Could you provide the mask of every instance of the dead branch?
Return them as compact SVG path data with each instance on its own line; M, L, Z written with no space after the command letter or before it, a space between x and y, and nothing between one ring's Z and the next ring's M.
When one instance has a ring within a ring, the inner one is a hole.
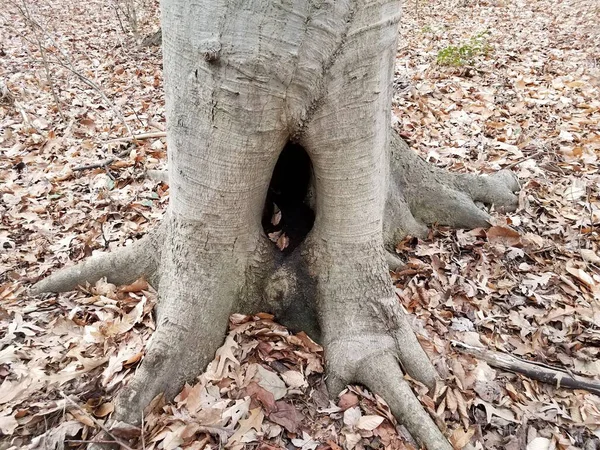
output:
M539 151L537 152L532 154L526 157L520 159L504 167L503 166L503 170L508 170L524 162L534 158L544 153L543 151Z
M563 369L546 365L542 363L527 361L505 353L493 351L488 349L475 347L461 342L451 341L452 346L461 353L467 354L486 362L491 366L512 372L522 374L532 379L559 387L563 387L573 389L583 389L600 396L600 382L572 374Z
M36 26L42 30L42 34L47 34L43 28L33 20L25 1L22 1L22 8L17 5L17 7L25 19L30 25L33 31L36 43L41 56L48 84L59 114L62 120L64 121L65 117L62 110L61 103L58 96L55 84L53 80L45 48L40 37L35 30Z
M17 6L22 14L30 25L33 30L38 29L44 37L50 41L62 54L63 58L53 55L54 61L49 60L45 51L41 50L44 65L47 67L49 63L55 63L68 70L83 82L93 89L97 91L103 100L112 110L116 116L123 124L129 134L133 134L131 129L124 116L115 103L111 101L98 84L81 74L75 67L68 54L41 24L34 19L28 10L24 10ZM40 37L35 35L36 40L42 48Z

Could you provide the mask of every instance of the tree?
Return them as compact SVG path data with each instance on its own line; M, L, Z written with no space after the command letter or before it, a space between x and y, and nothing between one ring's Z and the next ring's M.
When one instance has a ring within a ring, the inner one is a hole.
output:
M131 423L140 422L142 409L159 392L173 397L185 382L203 370L221 344L230 313L270 311L287 327L308 330L325 348L329 393L335 396L346 384L359 381L384 397L415 438L432 450L452 448L403 380L403 370L432 389L439 376L416 339L394 295L387 267L398 260L390 251L404 235L424 236L427 225L435 222L460 227L486 226L489 217L475 202L494 204L498 209L515 207L517 183L509 171L487 176L451 174L431 166L416 156L390 127L391 92L400 6L396 0L356 1L325 0L236 2L232 0L163 0L162 24L169 158L170 205L159 229L119 252L102 255L56 273L33 287L38 291L62 291L105 277L115 284L129 283L143 274L158 290L157 327L138 371L117 398L116 418ZM266 237L261 222L269 185L277 181L284 186L278 201L313 205L314 225L293 251L282 254ZM292 159L277 165L280 154Z

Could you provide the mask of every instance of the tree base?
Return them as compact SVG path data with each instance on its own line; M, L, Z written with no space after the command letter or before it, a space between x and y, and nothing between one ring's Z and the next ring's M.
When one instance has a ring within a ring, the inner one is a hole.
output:
M247 236L243 239L228 239L226 234L216 238L199 223L185 221L167 212L164 222L155 232L120 252L101 255L52 275L33 286L34 292L71 290L87 282L93 283L104 276L110 283L127 284L142 276L158 287L160 298L157 314L157 329L136 375L117 397L115 420L139 424L142 410L158 393L165 392L168 398L174 396L185 382L193 379L203 370L221 344L231 311L253 314L263 311L273 313L281 323L293 330L303 330L324 345L330 395L337 395L348 383L363 383L386 399L394 413L418 442L430 449L451 449L450 445L404 381L403 370L430 388L438 382L438 375L419 344L394 294L385 265L398 262L390 252L386 258L381 242L368 241L351 247L328 242L312 232L286 257L263 235ZM414 154L399 137L392 133L389 188L383 227L385 246L391 252L399 240L407 235L424 236L432 223L468 228L488 225L490 216L475 203L493 204L496 209L515 209L517 199L513 192L519 187L513 175L504 171L488 177L448 173L431 166ZM329 298L326 306L316 299Z

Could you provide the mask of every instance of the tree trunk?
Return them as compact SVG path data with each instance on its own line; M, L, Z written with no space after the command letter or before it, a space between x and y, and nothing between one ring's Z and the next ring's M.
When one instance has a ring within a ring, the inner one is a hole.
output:
M123 252L102 256L54 275L36 284L35 290L65 290L105 276L122 284L144 274L159 288L157 326L139 370L118 397L116 415L120 421L140 422L142 409L161 391L170 397L205 368L222 342L231 312L274 311L285 325L308 330L324 344L330 394L334 396L349 383L361 382L382 395L416 439L431 450L452 448L404 382L402 369L432 388L438 377L408 324L395 297L388 271L389 249L405 234L422 235L428 223L439 222L465 227L486 225L488 216L473 203L477 200L508 208L515 205L515 182L510 174L501 173L491 177L453 175L431 167L412 153L390 129L391 90L400 6L396 0L302 0L298 1L162 0L162 22L170 194L170 205L159 230ZM282 255L266 237L262 227L263 210L278 157L289 141L310 156L314 226L294 250Z

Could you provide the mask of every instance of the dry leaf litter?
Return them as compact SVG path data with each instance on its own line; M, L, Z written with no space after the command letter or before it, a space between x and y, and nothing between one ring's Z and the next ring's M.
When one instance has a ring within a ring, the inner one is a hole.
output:
M428 240L405 239L397 247L408 263L393 274L399 300L410 314L421 341L448 382L431 395L415 383L419 398L458 448L525 450L596 448L600 434L600 398L586 391L561 389L506 372L458 352L450 345L452 340L507 353L600 379L600 244L598 238L600 211L598 159L600 152L600 7L594 0L464 0L406 3L401 27L394 92L394 126L427 161L453 171L487 173L509 166L523 183L519 210L508 215L496 214L493 228L468 231L435 227ZM152 311L157 295L142 279L126 287L101 282L64 295L28 296L27 287L50 272L101 251L110 251L139 238L158 222L168 200L168 185L147 179L144 172L165 167L166 144L163 138L123 141L131 133L159 133L165 129L160 48L136 46L128 23L109 1L14 3L1 11L0 74L0 440L0 449L84 448L113 410L112 398L138 365L154 326ZM322 349L303 333L293 335L264 313L255 317L232 315L229 334L207 371L169 403L159 397L145 410L143 429L118 423L112 433L132 448L183 449L249 448L268 449L416 449L381 398L355 385L330 402L323 380ZM158 28L157 3L139 3L138 20L142 36Z

